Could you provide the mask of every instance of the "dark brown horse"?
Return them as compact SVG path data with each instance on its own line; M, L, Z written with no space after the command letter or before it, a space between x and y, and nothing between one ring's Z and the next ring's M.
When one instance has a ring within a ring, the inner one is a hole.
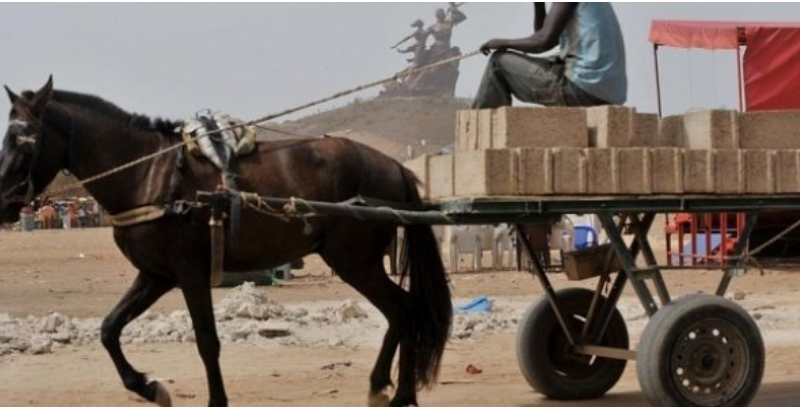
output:
M404 272L408 278L407 290L389 279L383 265L384 252L396 229L396 224L320 216L309 219L310 233L302 220L285 221L245 208L237 248L226 248L226 271L262 270L316 252L343 279L376 306L388 320L389 326L370 379L369 403L373 405L416 405L416 391L435 382L451 323L452 311L449 289L433 233L428 226L406 226ZM60 170L67 170L81 180L180 142L175 123L128 113L96 96L53 90L51 78L39 91L15 94L6 88L12 107L0 157L0 215L4 222L15 221L22 206L43 191ZM181 288L193 322L197 346L207 373L210 405L221 406L228 404L219 363L220 345L216 331L210 283L210 236L208 210L201 208L185 213L169 213L160 219L114 230L114 238L120 250L140 272L133 285L102 323L101 338L121 377L125 387L152 402L169 406L169 394L159 382L149 380L126 360L118 340L124 327L171 289ZM236 172L239 190L277 197L293 197L338 203L359 196L420 208L421 203L413 174L383 154L345 139L332 138L261 143L257 153L239 160ZM220 174L209 162L186 156L184 168L176 169L177 150L86 185L86 189L113 215L148 205L159 206L174 199L194 200L198 191L213 191L220 182ZM391 403L385 391L392 386L392 362L399 346L398 383ZM171 184L178 173L180 185Z

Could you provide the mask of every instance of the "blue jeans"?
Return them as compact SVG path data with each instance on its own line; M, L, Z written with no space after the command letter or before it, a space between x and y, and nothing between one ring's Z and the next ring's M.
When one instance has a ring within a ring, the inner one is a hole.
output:
M491 57L484 74L483 78L473 105L473 109L488 109L512 105L512 96L521 101L546 106L568 106L583 107L605 105L609 103L588 94L565 77L565 64L552 60L509 51L496 51Z

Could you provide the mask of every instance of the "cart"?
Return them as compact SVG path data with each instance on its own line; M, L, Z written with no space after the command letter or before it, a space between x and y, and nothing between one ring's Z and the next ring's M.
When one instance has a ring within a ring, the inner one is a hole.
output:
M800 198L758 198L682 197L677 198L593 199L477 199L448 201L435 205L435 209L461 224L501 222L520 224L566 214L596 214L610 240L610 255L605 262L616 258L622 268L618 273L600 272L595 290L569 288L556 291L551 285L547 273L524 237L520 239L533 263L534 274L544 289L545 298L531 306L520 323L517 345L517 356L522 374L535 390L553 399L571 400L601 397L619 381L628 360L636 360L638 378L645 397L654 406L686 405L707 406L748 405L757 392L764 372L764 345L757 325L744 309L724 297L732 278L744 273L746 242L760 212L798 209ZM735 210L746 214L746 222L741 239L737 244L713 294L696 294L673 300L663 276L664 267L659 267L647 236L657 213L705 213ZM642 335L637 352L631 350L625 322L616 306L627 283L631 285L650 320ZM629 245L623 238L623 228L634 235ZM636 261L641 254L645 267L637 266Z
M525 237L521 241L533 264L533 274L544 288L545 298L531 306L519 324L517 355L522 374L533 388L549 398L563 400L587 399L602 396L618 382L628 361L636 360L639 383L647 401L653 405L738 406L750 404L759 389L764 371L765 349L758 326L744 309L724 297L733 278L744 273L748 237L761 212L800 211L800 196L742 197L699 196L691 197L594 198L506 198L450 199L428 204L424 211L404 211L381 207L358 206L351 202L336 204L288 199L263 198L269 205L302 214L312 213L394 221L403 224L461 225L508 223L517 225L556 220L563 214L597 214L611 244L606 262L616 258L622 271L600 273L594 290L571 288L555 291L540 260ZM673 300L662 272L669 267L659 267L649 242L648 233L658 213L711 213L720 211L745 213L746 220L742 235L722 272L719 284L714 293L690 295ZM650 318L636 351L630 349L627 325L616 306L624 289L629 283ZM626 243L622 231L633 234L633 241ZM644 267L636 266L639 255L645 263Z

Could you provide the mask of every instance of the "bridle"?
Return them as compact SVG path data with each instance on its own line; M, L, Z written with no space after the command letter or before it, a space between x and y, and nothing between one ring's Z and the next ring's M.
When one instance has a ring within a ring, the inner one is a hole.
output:
M9 121L9 130L13 135L14 143L21 152L23 156L32 156L25 179L7 191L5 192L12 195L12 200L16 200L13 195L24 190L26 196L22 199L26 205L33 201L35 197L35 186L33 182L33 174L42 151L43 140L42 136L44 113L47 111L43 110L41 115L33 123L16 118ZM24 133L30 129L32 125L36 128L35 133Z

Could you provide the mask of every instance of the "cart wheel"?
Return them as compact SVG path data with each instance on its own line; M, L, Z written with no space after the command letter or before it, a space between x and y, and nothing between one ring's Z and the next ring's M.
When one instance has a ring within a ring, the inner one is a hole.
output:
M520 325L517 342L517 357L521 371L529 384L540 393L552 399L565 400L592 399L602 396L618 382L626 366L627 361L581 355L574 353L547 299L542 299L528 309ZM580 331L584 324L594 293L589 290L572 288L556 292L558 302L573 333ZM629 344L627 328L619 311L615 308L606 332L599 344L608 347L627 349Z
M709 295L693 295L676 300L662 308L650 321L643 333L637 358L637 373L642 390L647 400L654 406L747 406L757 393L763 375L765 358L763 340L756 324L743 308L721 297Z

